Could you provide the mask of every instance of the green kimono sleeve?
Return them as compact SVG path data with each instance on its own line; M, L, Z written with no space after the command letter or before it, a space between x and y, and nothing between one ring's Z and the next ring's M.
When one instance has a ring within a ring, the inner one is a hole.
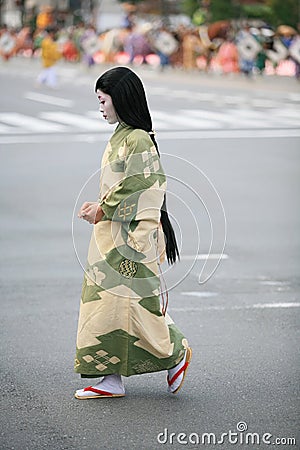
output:
M126 153L124 167L124 177L109 193L100 203L102 209L105 215L103 220L107 220L129 222L138 219L139 210L143 204L151 204L153 208L160 209L162 204L164 190L160 188L165 182L165 177L156 148L148 134L142 130L136 129L129 134L125 141ZM147 214L143 214L141 218L147 218Z

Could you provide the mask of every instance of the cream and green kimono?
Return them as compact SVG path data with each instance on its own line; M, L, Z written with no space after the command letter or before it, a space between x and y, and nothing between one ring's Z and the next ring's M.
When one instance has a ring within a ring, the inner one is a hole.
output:
M88 253L88 261L83 283L78 327L75 371L85 377L97 377L114 373L126 376L169 369L175 366L183 357L187 342L168 315L162 315L160 304L160 290L159 267L165 256L165 243L160 224L160 211L166 187L166 179L155 147L147 132L120 123L109 141L103 156L101 170L99 203L105 214L102 220L94 226Z

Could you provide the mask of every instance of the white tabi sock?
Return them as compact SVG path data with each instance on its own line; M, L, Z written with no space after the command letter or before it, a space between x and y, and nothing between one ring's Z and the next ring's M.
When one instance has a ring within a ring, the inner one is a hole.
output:
M98 384L94 386L96 389L100 389L108 392L116 394L120 394L125 393L125 389L124 384L120 375L116 374L111 374L113 375L108 375L103 377L103 378Z
M117 374L111 374L113 375L108 375L103 377L98 383L92 386L93 388L114 394L125 394L125 388L121 376ZM81 389L76 391L77 395L84 396L89 396L91 393L88 391L84 391L84 389Z

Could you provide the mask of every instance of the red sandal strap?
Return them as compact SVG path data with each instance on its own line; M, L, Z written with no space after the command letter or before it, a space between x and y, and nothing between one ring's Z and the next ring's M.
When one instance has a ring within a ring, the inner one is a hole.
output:
M88 391L93 392L100 395L108 395L112 396L113 394L109 392L101 390L100 390L91 386L89 386L83 389L86 393Z
M167 380L170 387L174 382L182 373L183 372L186 370L189 364L189 363L187 360L184 365L177 371L171 379L167 378Z

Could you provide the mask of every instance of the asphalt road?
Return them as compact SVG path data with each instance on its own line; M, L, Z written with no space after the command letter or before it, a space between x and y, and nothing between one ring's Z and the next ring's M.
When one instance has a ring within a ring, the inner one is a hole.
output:
M182 249L182 262L165 274L170 290L170 314L186 335L193 349L193 358L183 390L176 397L166 393L165 373L149 374L126 379L126 398L80 402L73 397L74 390L86 384L72 371L82 275L80 263L84 265L91 227L71 218L77 202L97 199L99 166L106 139L113 129L96 118L98 105L93 92L93 82L102 69L98 67L89 72L79 66L59 65L60 85L56 91L35 89L34 82L39 69L38 64L14 60L0 68L1 237L1 417L0 448L20 450L60 449L115 450L210 447L268 449L274 447L290 449L300 448L299 423L299 272L300 223L299 196L300 89L295 80L277 79L246 80L240 77L222 77L170 72L159 74L146 68L140 71L146 85L164 166L169 176L169 205Z

